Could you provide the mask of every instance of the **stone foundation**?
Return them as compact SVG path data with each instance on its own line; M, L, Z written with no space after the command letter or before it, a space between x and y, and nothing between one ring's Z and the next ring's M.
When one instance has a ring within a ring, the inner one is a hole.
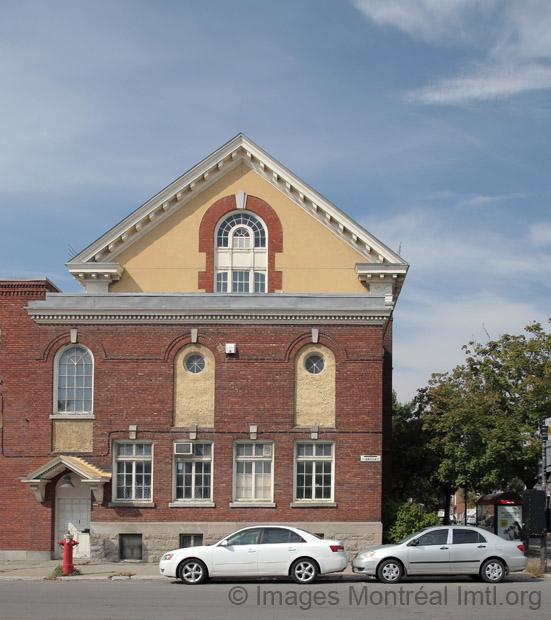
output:
M120 534L142 534L142 562L157 562L164 552L179 547L179 534L199 534L203 536L203 544L212 544L229 534L242 528L259 524L252 522L248 523L238 522L209 523L205 522L191 522L157 523L97 522L91 524L90 538L92 559L114 562L120 561ZM381 544L382 526L380 522L314 522L304 523L270 523L270 525L277 525L298 527L327 538L341 540L344 545L346 554L350 558L359 550L368 546Z

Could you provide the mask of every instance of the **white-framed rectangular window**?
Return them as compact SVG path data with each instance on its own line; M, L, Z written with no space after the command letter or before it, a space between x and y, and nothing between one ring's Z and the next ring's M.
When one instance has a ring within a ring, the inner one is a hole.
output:
M216 274L216 292L228 292L228 272L221 272Z
M192 453L187 456L175 456L175 500L178 502L191 502L212 501L212 443L208 442L197 442L192 444Z
M295 502L333 502L334 490L334 443L309 442L297 442L295 448Z
M235 444L234 459L234 500L237 504L241 502L250 503L269 503L273 501L273 442L239 442Z
M262 293L266 292L266 274L261 272L255 272L254 277L255 293Z
M122 442L115 444L115 467L116 475L114 497L114 501L143 502L152 502L152 481L153 447L150 442Z
M250 275L249 271L232 271L232 292L237 293L249 293L249 283Z

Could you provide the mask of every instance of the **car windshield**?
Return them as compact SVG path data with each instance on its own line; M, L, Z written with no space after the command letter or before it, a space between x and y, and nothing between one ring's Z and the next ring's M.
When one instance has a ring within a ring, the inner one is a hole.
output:
M409 541L416 537L421 533L427 530L425 529L423 529L408 536L394 544L402 544Z

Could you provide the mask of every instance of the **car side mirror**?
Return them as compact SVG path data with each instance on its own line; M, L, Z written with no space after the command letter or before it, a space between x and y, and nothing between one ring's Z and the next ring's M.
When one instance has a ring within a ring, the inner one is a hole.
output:
M227 540L223 540L220 544L220 546L225 547L229 546L228 545L228 544Z
M419 543L419 539L414 539L407 543L407 546L417 546Z

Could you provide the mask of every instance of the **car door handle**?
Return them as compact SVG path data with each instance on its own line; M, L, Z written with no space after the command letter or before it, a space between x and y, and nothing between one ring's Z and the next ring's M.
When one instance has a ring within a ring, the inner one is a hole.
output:
M290 551L292 551L296 550L296 547L291 546L287 549Z
M248 549L248 552L251 553L255 553L256 551L256 549L252 548Z
M479 544L477 548L486 548L486 545L482 544L480 546Z
M446 546L445 546L440 547L441 550L446 550L450 548Z

